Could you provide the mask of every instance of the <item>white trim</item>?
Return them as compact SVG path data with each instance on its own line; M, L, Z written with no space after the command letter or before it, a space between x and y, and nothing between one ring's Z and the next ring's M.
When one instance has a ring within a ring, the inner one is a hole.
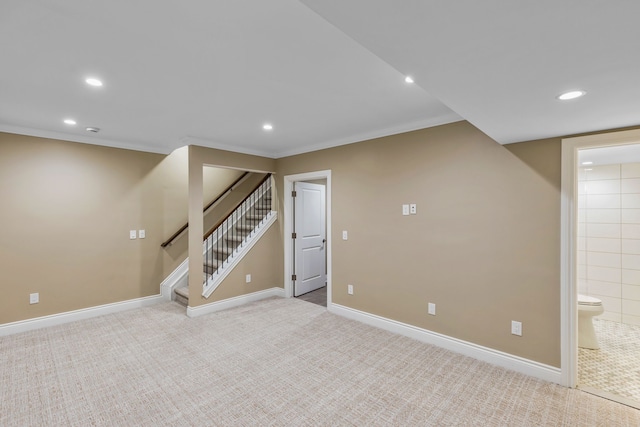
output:
M284 288L285 296L288 298L293 296L293 284L291 277L293 269L293 241L291 237L293 229L293 206L291 194L293 190L294 182L321 179L326 179L326 222L327 226L326 230L327 238L326 246L327 252L327 308L331 308L332 294L332 202L331 190L332 186L331 174L331 170L325 170L284 176L284 234L285 238L284 251Z
M208 298L229 274L250 251L252 248L275 222L277 218L277 211L270 211L268 218L264 220L265 222L258 227L246 239L234 252L229 258L229 264L219 268L214 274L203 286L202 296Z
M561 307L561 385L573 388L577 386L577 371L578 365L577 352L577 295L576 248L577 244L576 229L576 196L577 176L576 172L578 151L582 149L632 144L640 143L640 130L623 131L562 139L561 181L561 291L560 295Z
M272 297L284 297L284 289L279 287L274 287L272 288L243 295L203 305L195 307L187 306L187 317L196 317L235 307L249 303Z
M0 325L0 336L4 336L33 330L91 318L147 306L155 304L164 300L160 294L151 296L97 306L35 318Z
M496 350L468 342L437 333L421 328L333 303L329 311L335 314L420 341L430 344L498 366L555 383L560 383L561 377L560 369Z
M182 285L188 285L188 256L172 273L164 279L160 286L161 294L163 300L168 301L172 301L172 294L174 289Z
M84 135L79 135L61 132L30 128L3 124L0 123L0 132L59 140L67 142L72 142L123 149L146 152L165 154L169 154L180 146L176 147L174 143L169 147L134 143L122 141L116 141Z
M430 128L465 120L453 112L449 112L436 117L432 117L398 125L361 133L326 141L308 146L304 146L278 152L269 156L276 159L341 146L403 133Z

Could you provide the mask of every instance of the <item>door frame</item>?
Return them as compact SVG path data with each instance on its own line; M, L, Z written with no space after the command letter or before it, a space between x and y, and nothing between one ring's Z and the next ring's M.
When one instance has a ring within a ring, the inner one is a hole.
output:
M293 283L292 279L293 269L293 252L294 248L293 241L291 237L293 230L293 200L291 196L295 182L300 181L305 181L322 179L326 179L325 207L326 213L326 241L327 260L326 264L327 276L327 308L331 307L332 259L332 235L331 230L332 225L331 212L331 170L318 171L284 176L284 241L284 283L285 297L289 298L293 297Z
M640 143L640 130L631 130L562 139L561 174L561 256L560 275L561 291L560 295L561 307L561 384L574 389L577 385L578 352L577 337L578 314L577 309L577 209L577 171L578 151L582 149L615 146Z

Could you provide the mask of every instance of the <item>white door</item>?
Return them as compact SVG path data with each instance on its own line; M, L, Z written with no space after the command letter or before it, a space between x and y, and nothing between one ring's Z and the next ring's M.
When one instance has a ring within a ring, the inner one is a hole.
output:
M294 206L294 232L296 236L294 240L295 269L294 296L298 296L325 286L326 282L325 255L325 244L326 240L325 229L325 185L300 182L295 182L294 187L296 194Z

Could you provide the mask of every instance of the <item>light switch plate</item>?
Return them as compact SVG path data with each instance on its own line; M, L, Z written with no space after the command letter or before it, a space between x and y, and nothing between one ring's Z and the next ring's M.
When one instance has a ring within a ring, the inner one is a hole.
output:
M137 234L136 230L130 230L130 239L132 239L132 240L137 238Z
M146 233L145 230L139 230L138 232L138 236L140 239L144 239L146 237Z
M402 212L403 216L405 216L409 215L409 205L407 204L403 204L402 207Z
M30 304L35 304L39 303L39 293L31 293L30 296Z

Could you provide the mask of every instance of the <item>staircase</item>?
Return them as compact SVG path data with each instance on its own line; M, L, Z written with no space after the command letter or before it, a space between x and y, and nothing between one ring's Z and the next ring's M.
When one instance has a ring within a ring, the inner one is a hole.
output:
M269 173L252 193L239 204L232 212L209 231L205 236L203 246L204 261L203 266L203 296L208 297L217 287L255 242L266 228L272 224L275 219L276 212L272 210L271 176ZM187 285L174 289L175 300L187 307L189 299L189 290Z

